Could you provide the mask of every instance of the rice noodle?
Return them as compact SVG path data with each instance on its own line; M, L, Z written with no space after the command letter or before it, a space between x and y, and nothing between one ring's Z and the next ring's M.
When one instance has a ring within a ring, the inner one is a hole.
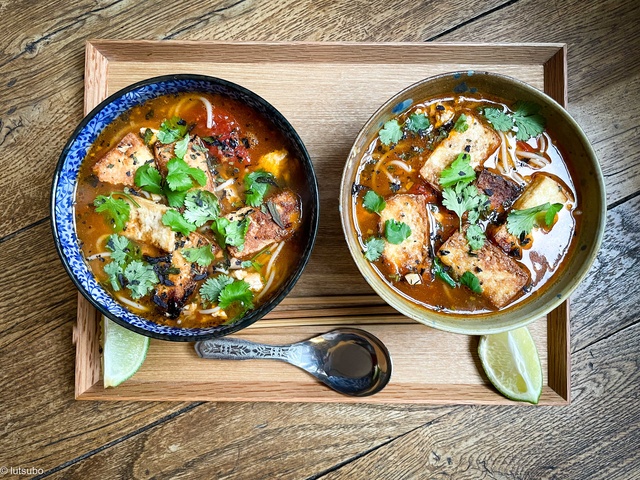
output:
M398 160L394 160L389 162L390 165L395 165L409 173L412 172L412 168L406 163L402 161Z
M96 244L96 248L101 251L103 242L111 235L109 234L103 234L97 239Z
M199 98L204 104L206 108L207 112L207 120L206 125L208 129L212 128L213 124L213 120L212 105L210 101L207 98L203 97L199 97Z
M155 202L160 202L163 198L161 195L153 193L150 194L152 200Z
M515 170L514 169L511 173L511 177L517 181L519 183L523 185L527 183L521 175Z
M397 178L392 175L385 169L384 172L392 184L393 183L400 183Z
M509 169L509 163L507 159L507 140L506 136L503 132L499 132L501 139L500 155L500 159L502 163L502 171L505 172Z
M547 149L547 139L545 134L544 133L539 137L538 142L538 149L539 149L541 153L545 153Z
M392 152L392 150L391 150L382 155L379 159L374 166L373 170L372 179L373 183L375 183L376 178L381 165L388 157Z
M518 157L525 158L532 160L536 160L544 165L548 165L550 162L548 159L538 154L531 152L524 151L520 150L516 150L516 152L515 152Z
M148 199L150 199L152 198L150 193L145 191L146 190L139 190L140 193Z
M168 113L168 117L170 118L174 116L179 116L178 113L185 103L186 103L192 100L191 97L186 97L182 99L174 106L174 107L170 109Z
M112 256L112 253L110 252L100 252L85 258L88 261L92 261L101 258L108 258Z
M275 271L276 270L272 271L266 284L262 291L259 294L256 298L256 300L259 300L262 296L266 294L270 287L273 282L275 275Z
M210 309L203 310L199 310L198 313L203 314L215 314L219 313L222 309L218 306L215 307Z
M268 275L277 257L282 249L284 245L284 242L281 242L276 248L273 252L269 261L267 265L266 272L267 276Z
M130 300L123 296L117 294L116 298L123 303L131 307L144 312L149 311L149 308L131 300Z
M214 188L214 191L217 192L224 189L233 184L234 184L235 180L234 178L231 178Z

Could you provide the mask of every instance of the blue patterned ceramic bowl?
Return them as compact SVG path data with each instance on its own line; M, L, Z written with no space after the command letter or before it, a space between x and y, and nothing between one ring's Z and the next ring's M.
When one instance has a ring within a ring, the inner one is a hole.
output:
M294 129L279 111L258 95L234 83L208 76L182 74L151 78L129 86L112 95L91 111L74 131L61 154L54 174L51 198L51 217L54 240L62 262L71 278L84 297L106 316L121 325L140 334L164 340L179 341L193 341L231 334L250 325L268 313L286 296L296 283L306 265L314 245L317 231L319 202L317 182L312 162L302 141ZM301 237L306 242L293 274L265 304L231 324L205 328L182 328L160 325L131 312L115 300L95 279L82 254L76 233L74 207L77 178L81 163L92 144L105 127L127 110L150 99L167 94L173 94L187 91L220 94L245 103L268 118L283 134L288 141L296 157L300 159L305 171L306 186L300 193L305 211L302 228Z

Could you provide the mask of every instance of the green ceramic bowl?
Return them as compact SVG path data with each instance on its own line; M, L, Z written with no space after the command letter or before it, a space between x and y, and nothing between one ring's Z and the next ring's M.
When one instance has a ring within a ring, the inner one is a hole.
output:
M440 75L423 80L405 89L387 101L369 120L360 131L350 152L344 170L341 185L340 205L343 230L352 256L361 273L374 290L390 305L403 314L431 327L456 333L476 335L496 333L518 328L544 316L565 301L587 274L599 250L605 228L606 203L604 181L596 155L583 131L562 106L545 94L525 83L509 77L485 72L468 72L464 71ZM455 94L486 94L496 96L509 102L519 100L532 101L542 106L541 113L547 120L547 127L553 134L568 156L567 162L573 166L574 182L580 187L583 217L581 227L577 233L576 244L565 261L563 270L538 292L521 302L500 311L479 315L460 315L435 311L412 302L392 289L380 277L364 257L357 236L352 208L352 187L362 153L384 123L417 102Z

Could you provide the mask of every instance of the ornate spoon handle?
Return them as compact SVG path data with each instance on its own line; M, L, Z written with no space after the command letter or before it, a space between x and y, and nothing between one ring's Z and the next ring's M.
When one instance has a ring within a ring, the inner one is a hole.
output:
M288 361L289 346L277 346L258 344L242 339L226 337L200 341L195 344L195 349L198 355L203 358L212 359L240 360L255 359L273 359L277 360Z

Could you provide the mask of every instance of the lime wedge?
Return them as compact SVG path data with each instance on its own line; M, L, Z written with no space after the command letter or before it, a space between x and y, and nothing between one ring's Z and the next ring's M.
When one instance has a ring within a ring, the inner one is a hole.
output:
M541 394L543 381L541 365L535 344L526 326L512 331L483 336L479 342L478 353L485 372L491 382L503 395L512 400L521 401L537 404Z
M150 341L149 337L138 334L123 327L103 316L102 322L103 324L102 339L103 343L103 379L104 387L115 387L131 377L140 367L145 359Z

